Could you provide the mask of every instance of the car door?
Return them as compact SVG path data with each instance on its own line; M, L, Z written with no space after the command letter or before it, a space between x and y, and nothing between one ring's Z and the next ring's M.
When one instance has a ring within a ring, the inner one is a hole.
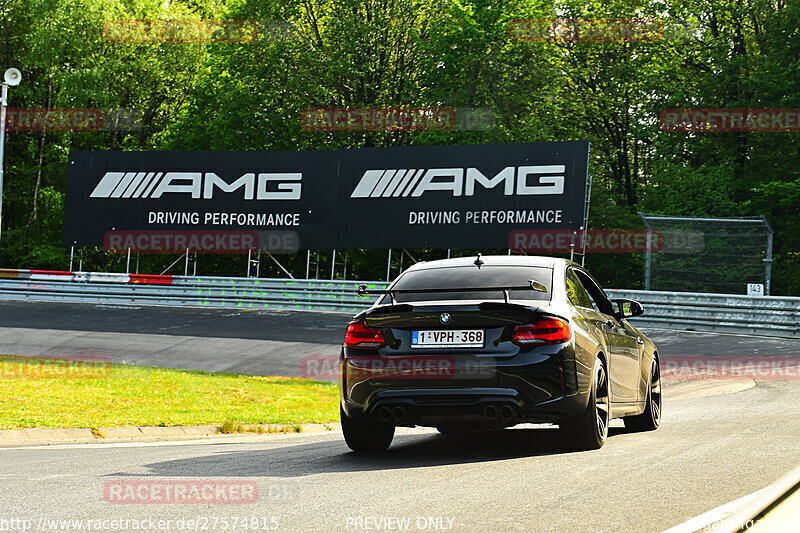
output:
M575 268L575 273L602 318L599 327L604 333L609 350L609 379L611 383L613 396L612 400L618 402L632 402L641 401L639 384L642 353L641 339L622 320L617 318L614 307L598 284L585 271Z
M567 298L576 311L572 318L576 322L575 335L576 348L592 357L596 354L598 339L605 340L605 335L600 325L605 321L572 269L567 268L565 278Z

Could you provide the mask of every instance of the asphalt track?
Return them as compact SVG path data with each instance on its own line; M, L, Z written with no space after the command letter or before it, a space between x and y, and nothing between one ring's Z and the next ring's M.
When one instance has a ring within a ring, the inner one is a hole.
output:
M467 438L442 436L428 429L400 430L387 454L362 457L348 452L338 431L306 435L227 437L170 443L95 444L0 449L0 519L30 519L35 530L41 520L70 519L98 520L133 519L174 520L168 531L180 531L176 519L203 520L210 531L226 531L221 526L210 528L211 520L275 516L279 532L388 531L389 517L409 518L410 526L393 531L542 532L659 532L706 511L765 487L800 463L800 427L797 423L798 381L770 381L743 390L707 396L700 382L689 395L665 387L664 420L659 431L631 435L617 426L601 451L571 452L562 448L555 429L536 427L475 434ZM207 481L253 481L260 487L256 504L133 504L107 503L102 492L107 482Z
M608 443L599 451L575 452L565 449L554 427L527 426L460 437L442 436L427 428L400 429L390 450L384 455L360 456L348 452L339 432L275 436L221 437L195 441L73 445L0 449L0 530L21 531L26 524L2 520L29 520L32 531L87 531L90 523L66 525L47 520L146 520L172 520L163 531L301 531L634 532L663 531L699 514L762 489L800 464L799 380L665 382L663 427L653 433L629 434L615 420ZM336 353L348 315L36 303L3 301L0 305L0 353L23 355L102 353L116 360L166 366L269 374L298 375L301 354ZM256 503L110 504L103 496L107 482L166 482L172 480L255 482L259 488ZM798 341L648 329L664 356L787 356L800 354ZM242 518L256 516L264 527L242 529ZM107 522L93 531L135 531Z
M33 302L2 300L0 304L0 354L26 356L102 356L116 362L177 368L232 372L259 375L303 376L301 361L306 356L337 356L345 327L351 315L336 313L219 310L213 309ZM662 357L701 356L800 356L800 341L659 329L645 329L645 333L655 342Z

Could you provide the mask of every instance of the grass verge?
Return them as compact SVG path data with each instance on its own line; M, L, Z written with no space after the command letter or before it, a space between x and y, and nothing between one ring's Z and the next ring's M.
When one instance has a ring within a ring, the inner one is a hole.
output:
M295 378L266 377L93 362L0 356L0 429L15 429L41 427L51 428L201 425L220 425L232 421L242 424L283 424L322 423L338 420L338 398L336 384Z

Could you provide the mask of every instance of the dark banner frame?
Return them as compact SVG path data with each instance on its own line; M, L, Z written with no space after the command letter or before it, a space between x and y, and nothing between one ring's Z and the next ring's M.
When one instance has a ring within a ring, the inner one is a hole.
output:
M589 141L479 145L424 146L288 152L70 152L63 235L66 246L108 246L110 234L225 232L261 234L295 234L294 249L412 248L507 248L510 233L517 230L576 229L583 225L588 174Z

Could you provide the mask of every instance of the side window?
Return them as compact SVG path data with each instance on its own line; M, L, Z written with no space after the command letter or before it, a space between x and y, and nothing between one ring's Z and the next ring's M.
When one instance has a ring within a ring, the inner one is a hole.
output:
M614 314L613 306L606 296L602 289L586 274L577 270L576 275L585 289L592 301L594 308L605 314L613 316Z
M589 296L572 269L568 269L566 276L566 287L569 300L573 305L586 308L595 308Z

